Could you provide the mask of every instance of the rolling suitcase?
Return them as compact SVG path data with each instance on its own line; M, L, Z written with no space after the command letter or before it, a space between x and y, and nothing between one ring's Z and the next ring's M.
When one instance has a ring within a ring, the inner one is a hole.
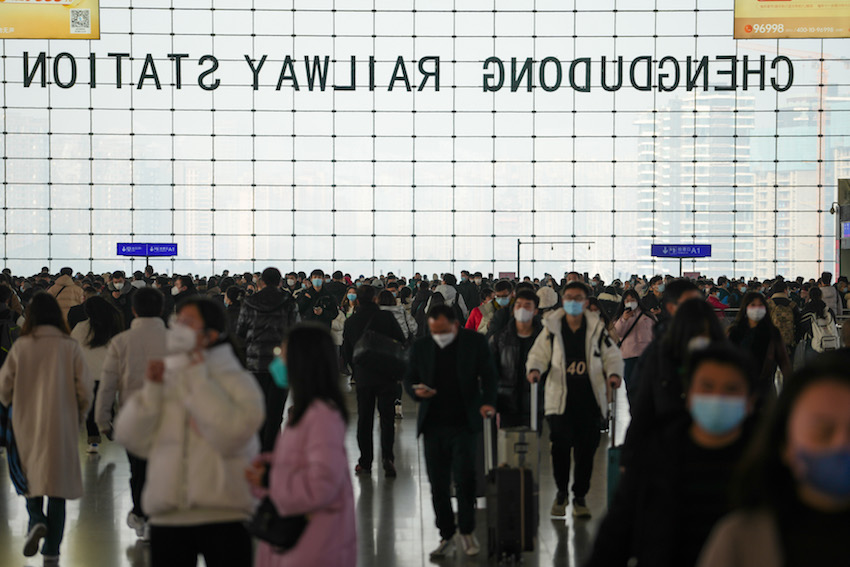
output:
M505 461L523 463L518 466L512 466L508 464L496 465L493 453L492 434L493 423L491 418L485 419L485 461L488 469L487 480L487 508L488 554L499 559L519 559L523 551L534 551L538 520L538 490L531 464L538 459L540 452L536 450L537 408L537 384L532 384L532 427L516 429L528 429L517 436L511 433L504 436L505 440L519 438L530 434L534 436L534 444L524 442L510 443L506 441L501 444L510 455L506 457ZM533 445L534 454L529 452L529 448Z
M608 449L607 460L607 499L609 510L620 479L620 465L621 447L616 446L616 412L617 406L616 402L617 392L615 391L612 397L612 407L609 418L610 420L610 445Z

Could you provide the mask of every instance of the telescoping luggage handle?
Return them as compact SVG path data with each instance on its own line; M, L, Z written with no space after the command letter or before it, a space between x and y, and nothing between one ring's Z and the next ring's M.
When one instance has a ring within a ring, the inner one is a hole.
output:
M485 473L496 467L495 457L493 447L493 414L486 416L484 422L484 439L485 465ZM536 432L538 427L538 390L539 384L535 382L531 384L531 422L530 427L532 431Z
M617 405L617 390L612 390L612 405L610 415L610 447L613 448L615 447L616 439Z

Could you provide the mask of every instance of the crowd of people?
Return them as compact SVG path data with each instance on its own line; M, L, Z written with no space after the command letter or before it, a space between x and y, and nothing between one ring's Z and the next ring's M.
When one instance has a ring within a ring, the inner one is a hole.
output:
M440 541L429 555L435 561L457 550L474 557L482 548L475 534L478 447L486 417L501 429L529 424L535 406L547 423L556 494L549 513L554 518L588 519L594 513L586 501L614 390L625 387L632 418L621 453L621 479L600 528L588 565L651 564L677 566L848 564L850 548L842 535L850 525L850 360L839 326L850 295L847 279L824 272L818 280L638 277L610 282L574 272L515 281L474 273L368 277L322 271L282 273L272 266L261 272L208 276L158 274L149 266L142 273L75 274L71 268L24 277L0 273L0 399L7 456L16 490L25 497L29 520L23 555L43 554L45 564L58 564L65 520L65 501L83 496L78 431L84 426L88 453L97 453L105 438L122 444L128 456L132 505L126 524L150 544L152 565L193 565L200 554L209 566L355 565L357 543L351 475L370 475L376 462L386 478L395 478L395 421L402 418L402 390L417 403L417 433L421 437ZM358 456L352 470L343 440L350 413L342 387L347 381L355 388ZM263 517L288 537L288 544L270 537L260 524ZM376 457L373 435L377 408L381 450Z

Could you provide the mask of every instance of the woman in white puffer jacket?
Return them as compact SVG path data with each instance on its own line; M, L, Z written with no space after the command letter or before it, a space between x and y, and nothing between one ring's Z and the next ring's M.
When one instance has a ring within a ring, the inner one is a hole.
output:
M150 361L143 389L132 396L122 409L116 421L116 439L132 453L148 460L147 477L142 500L151 528L151 567L174 564L175 557L185 557L188 564L194 564L198 554L203 555L208 566L249 567L252 561L252 542L242 523L251 516L255 503L242 473L259 451L258 431L264 419L264 399L254 377L243 368L226 336L227 320L223 307L212 299L196 296L178 305L176 322L167 333L168 356L162 361Z
M408 310L402 305L397 304L396 299L391 292L385 290L380 292L378 299L378 303L381 310L391 312L401 328L406 340L410 340L411 337L415 337L418 329L417 323Z

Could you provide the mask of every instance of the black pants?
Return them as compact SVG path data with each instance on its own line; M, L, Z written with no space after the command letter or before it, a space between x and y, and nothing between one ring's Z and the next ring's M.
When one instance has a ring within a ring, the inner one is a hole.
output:
M471 534L475 528L476 472L475 460L478 455L478 441L480 433L471 431L467 428L446 428L430 427L423 432L424 453L429 480L431 485L432 501L436 518L436 525L440 533L441 539L448 540L454 535L458 528L462 534ZM451 485L453 479L458 503L458 523L456 527L451 501Z
M558 492L566 494L568 490L571 462L571 449L574 454L575 464L574 479L572 490L575 497L584 498L589 490L592 473L594 456L600 441L600 411L588 377L568 378L568 394L564 414L547 416L550 429L551 448L553 471Z
M97 395L99 388L99 380L95 381L93 399L95 402L93 402L86 420L86 426L88 441L88 443L101 443L101 437L99 429L95 422L95 409Z
M142 508L141 499L142 501L142 494L146 481L146 476L147 460L136 457L128 452L127 454L130 467L130 481L131 495L133 504L132 513L142 518L146 518Z
M196 567L198 554L203 556L208 567L252 567L252 545L251 538L242 524L237 522L182 527L158 526L151 526L151 567Z
M394 461L394 438L395 434L394 407L397 391L396 382L388 381L383 383L374 385L362 385L358 381L356 385L358 415L357 432L357 439L361 454L358 462L360 466L367 469L371 467L374 458L373 439L375 405L379 414L382 458Z
M269 372L255 371L254 374L263 392L265 401L266 413L265 420L260 430L261 452L268 452L273 451L275 443L280 432L283 419L283 413L288 391L282 389L277 386Z

